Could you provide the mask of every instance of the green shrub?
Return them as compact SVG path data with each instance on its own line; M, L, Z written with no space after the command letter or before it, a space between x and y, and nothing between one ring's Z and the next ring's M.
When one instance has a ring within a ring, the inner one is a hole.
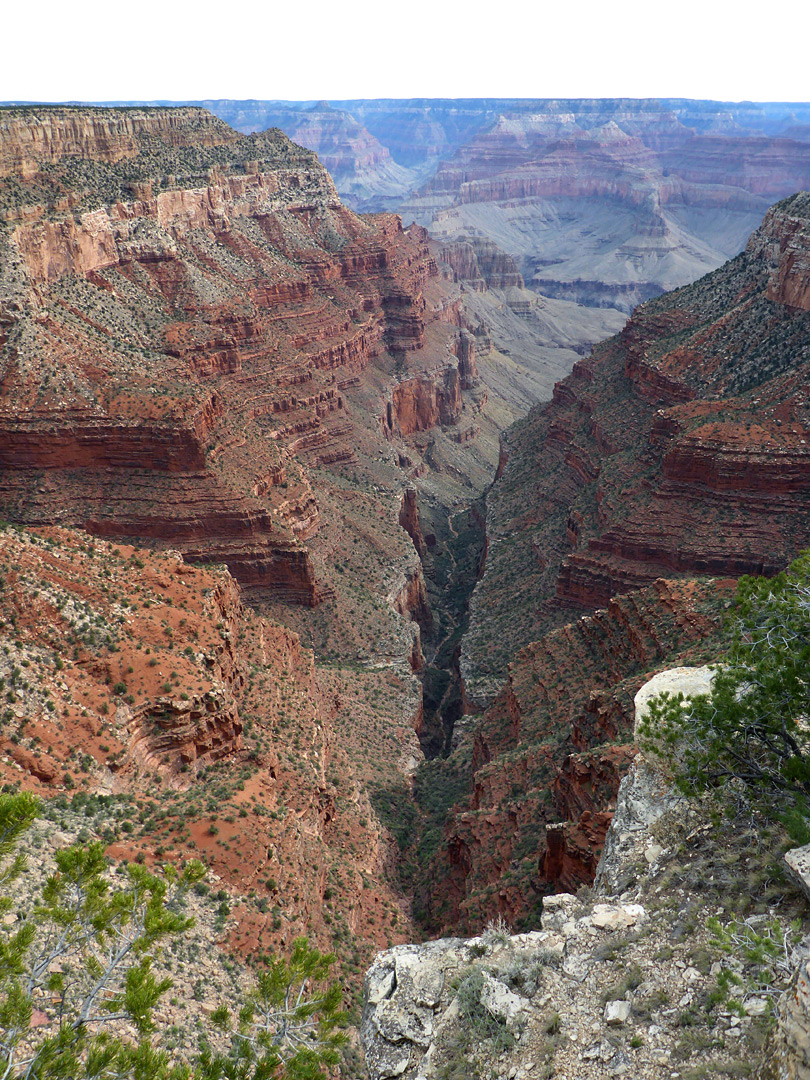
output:
M810 840L810 685L806 676L810 666L810 552L805 552L783 573L772 579L742 577L738 588L734 616L728 629L729 649L714 678L711 693L686 700L681 696L661 695L651 702L649 713L640 726L641 746L670 760L678 787L686 794L716 793L725 801L736 788L746 802L755 803L781 819L798 843Z

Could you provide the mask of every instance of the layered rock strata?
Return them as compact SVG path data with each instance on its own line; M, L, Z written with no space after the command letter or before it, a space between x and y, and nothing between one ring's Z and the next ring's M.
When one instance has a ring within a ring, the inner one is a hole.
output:
M697 123L697 112L687 117L680 102L605 100L601 102L543 102L508 108L440 165L434 177L406 203L405 213L430 226L432 233L460 245L471 233L496 243L517 261L525 281L545 295L629 311L639 302L698 277L741 249L747 235L772 201L810 185L810 159L806 142L743 130L715 112L713 131Z
M636 752L633 739L634 695L658 665L670 666L671 657L702 655L711 647L733 587L733 581L659 581L645 589L612 598L607 607L554 631L521 650L510 665L505 688L466 736L473 744L469 801L449 815L426 906L432 927L473 926L501 915L513 925L533 925L543 894L556 888L572 890L593 880L621 780ZM466 731L471 720L462 720L458 726Z
M189 561L224 561L243 584L314 606L330 591L318 580L306 543L319 529L319 508L308 470L353 461L357 422L346 399L369 361L387 352L423 354L414 397L434 402L400 427L401 434L455 419L462 382L470 384L471 359L457 343L457 305L424 300L436 272L423 229L403 230L397 217L359 218L340 204L332 181L314 156L275 132L243 137L203 110L7 109L0 117L0 199L5 217L0 237L4 293L0 306L0 426L3 444L0 498L5 517L26 522L74 524L102 536L130 537L179 547ZM440 324L426 348L426 326ZM450 349L459 355L449 366L443 360Z
M209 867L209 886L229 899L218 925L217 941L244 957L273 947L285 952L294 937L306 932L324 948L333 947L333 920L347 927L352 953L366 956L392 939L409 937L409 922L386 875L387 843L335 726L341 722L339 692L316 672L313 655L296 634L242 604L240 587L224 567L189 567L176 551L155 552L61 528L26 529L7 527L0 534L0 674L4 695L0 750L0 778L4 784L58 799L70 816L81 815L85 834L104 842L113 858L159 866L197 857ZM388 738L408 745L409 724L389 714Z
M569 620L571 611L601 607L612 596L666 574L774 574L810 542L807 515L810 451L810 417L804 388L810 356L810 325L806 303L806 253L810 199L805 193L774 206L742 255L709 277L639 308L620 335L599 346L556 386L552 403L531 413L504 441L507 464L488 501L489 552L485 573L473 599L471 627L462 661L470 699L484 702L503 673L508 657L535 632ZM525 617L516 620L513 581L521 580L519 604Z

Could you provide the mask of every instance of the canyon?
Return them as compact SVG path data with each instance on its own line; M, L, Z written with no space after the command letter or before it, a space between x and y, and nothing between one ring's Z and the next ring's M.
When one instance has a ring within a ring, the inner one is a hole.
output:
M393 843L370 806L374 785L410 776L420 760L422 625L429 621L419 554L398 518L414 479L435 462L435 499L451 500L492 474L499 421L491 417L458 287L440 274L423 228L404 229L393 214L360 218L341 204L330 177L314 156L276 132L244 137L207 112L189 110L8 110L2 114L0 166L0 396L2 517L15 525L3 535L3 768L7 781L58 798L97 792L132 809L128 829L101 831L112 855L148 862L201 856L229 894L233 917L222 929L222 948L244 958L261 945L285 950L302 931L339 953L349 998L375 948L414 936L409 908L392 875Z
M771 203L810 185L810 113L803 103L738 103L676 99L422 99L300 102L212 100L182 103L201 105L246 134L277 126L296 142L314 150L334 178L341 197L356 210L392 210L427 227L433 237L453 242L482 238L494 243L516 262L524 281L535 294L629 312L640 302L695 279L739 252Z
M475 714L472 758L459 758L456 768L466 779L466 798L446 819L443 852L431 869L437 883L447 876L456 886L444 892L427 881L425 902L437 926L476 925L501 913L515 925L530 925L551 882L570 890L592 878L620 779L633 753L631 701L635 691L668 657L677 663L709 663L717 652L717 633L739 575L775 575L808 543L808 330L807 255L810 196L802 192L772 207L740 256L700 281L639 306L620 334L598 346L556 387L551 403L535 407L504 439L500 477L486 497L487 564L473 594L460 662L467 711Z
M299 133L323 144L323 161L267 125L284 103L233 103L232 124L197 106L0 108L0 677L6 698L0 733L0 779L72 805L96 792L123 812L92 824L113 857L148 863L202 856L229 898L219 945L243 960L264 949L286 950L301 932L338 954L341 980L357 1020L361 976L376 951L447 930L477 933L489 919L535 931L548 895L592 883L623 779L634 759L633 695L657 670L714 661L739 575L777 572L810 540L807 387L810 340L810 195L770 202L810 180L809 144L787 130L805 118L753 106L723 112L704 102L486 102L482 103L317 103L296 113ZM324 164L327 160L357 206L385 207L363 215L344 203ZM409 226L391 212L417 184ZM555 262L536 262L542 219Z
M211 101L202 104L243 132L277 125L296 141L316 151L334 177L342 197L361 210L391 209L426 226L433 236L452 241L481 237L493 242L514 259L529 288L542 295L630 312L637 303L690 281L736 255L771 203L810 185L810 144L806 139L808 108L803 104L700 102L677 99L418 99L398 101L371 99L312 103Z
M397 876L395 837L382 820L387 791L409 790L415 770L446 738L443 700L423 702L422 678L450 678L454 713L459 709L453 620L473 582L478 559L467 560L453 613L442 613L442 592L465 558L450 551L461 514L491 481L500 453L499 434L615 324L570 304L529 297L506 256L480 246L444 257L418 224L405 229L391 212L360 217L343 204L317 157L276 131L243 136L203 109L53 108L0 111L0 514L15 527L5 535L3 671L8 697L2 748L6 781L58 798L95 791L114 800L140 799L133 830L107 835L112 855L148 861L201 855L231 894L235 915L222 944L245 956L261 941L284 950L302 930L338 952L349 992L375 949L418 933ZM479 313L463 304L469 275Z

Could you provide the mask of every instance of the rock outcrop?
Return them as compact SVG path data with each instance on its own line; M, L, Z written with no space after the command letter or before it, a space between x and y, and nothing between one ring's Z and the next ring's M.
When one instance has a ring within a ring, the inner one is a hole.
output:
M460 375L458 365L449 365L437 373L427 373L403 381L394 388L391 403L387 406L386 421L386 430L404 437L442 425L453 425L459 420L462 407Z
M778 1024L773 1046L771 1066L779 1080L806 1080L810 1075L810 954L805 947L798 961L791 986L780 1001L777 1014Z
M473 234L442 245L440 251L441 260L451 268L456 279L464 282L477 291L483 291L487 288L504 289L514 287L523 289L525 283L515 260L492 241Z
M597 891L611 893L619 892L628 869L641 858L653 863L657 858L655 842L651 831L654 825L665 816L672 817L685 807L685 799L674 786L670 769L665 758L652 750L641 736L639 724L647 718L651 699L660 694L681 695L687 698L711 692L713 671L709 666L667 668L644 683L635 695L633 708L634 744L640 748L618 790L616 804L595 877L594 886Z

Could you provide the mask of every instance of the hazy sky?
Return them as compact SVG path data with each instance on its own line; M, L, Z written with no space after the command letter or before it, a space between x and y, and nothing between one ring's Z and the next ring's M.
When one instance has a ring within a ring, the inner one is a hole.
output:
M805 52L810 28L810 2L786 0L770 5L691 0L665 3L597 0L457 3L428 0L371 3L367 0L206 4L159 0L120 4L107 0L43 0L33 5L9 0L1 19L0 100L74 100L242 98L461 97L488 96L677 96L731 100L809 100L810 88Z

